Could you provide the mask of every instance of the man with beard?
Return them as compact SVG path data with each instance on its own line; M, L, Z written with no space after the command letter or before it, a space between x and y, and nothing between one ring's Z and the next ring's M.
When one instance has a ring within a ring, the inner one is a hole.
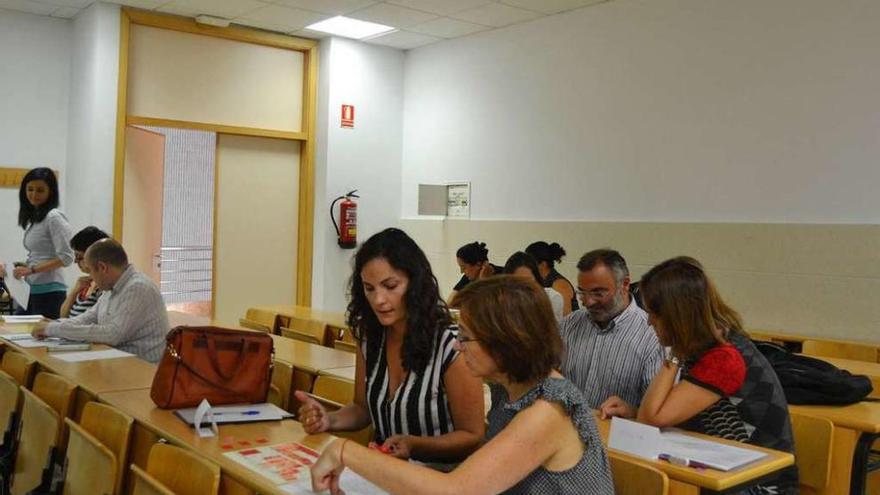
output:
M653 329L649 326L647 314L630 297L630 277L626 261L618 252L610 249L600 249L586 253L578 262L578 286L576 292L583 305L582 309L571 313L560 322L560 330L565 346L562 373L585 393L589 405L597 410L608 397L615 395L636 406L640 403L647 388L664 360L664 352Z

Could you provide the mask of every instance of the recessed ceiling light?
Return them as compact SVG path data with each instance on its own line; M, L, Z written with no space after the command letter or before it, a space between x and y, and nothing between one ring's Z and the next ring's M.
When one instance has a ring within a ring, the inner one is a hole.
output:
M306 29L356 39L365 39L389 33L397 29L390 26L370 22L341 16L337 16L306 26Z

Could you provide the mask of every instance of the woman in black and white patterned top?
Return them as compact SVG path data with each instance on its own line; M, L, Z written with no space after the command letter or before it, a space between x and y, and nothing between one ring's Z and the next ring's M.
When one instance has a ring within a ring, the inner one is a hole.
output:
M94 242L109 237L106 233L94 226L88 226L73 236L70 240L70 246L73 250L75 263L86 275L79 278L74 286L70 291L60 309L60 318L73 318L83 313L96 304L102 293L88 274L87 268L84 264L84 253Z
M429 462L459 462L476 449L484 433L483 395L481 381L470 374L454 346L455 333L447 307L440 298L437 282L426 256L414 241L401 230L391 228L374 235L362 245L355 257L355 266L350 283L351 299L348 309L348 324L360 344L357 355L354 402L335 412L327 412L316 401L301 393L296 396L303 404L299 411L299 419L308 433L358 430L373 424L376 446L397 457Z
M443 473L388 457L379 452L342 439L330 443L311 470L313 489L317 491L328 489L335 495L347 487L339 485L340 472L347 467L390 493L535 494L612 495L614 491L608 460L586 398L575 385L554 370L559 364L562 345L549 301L537 284L511 276L499 276L471 283L457 295L461 310L460 329L456 345L471 373L493 382L493 406L489 414L489 428L485 444L450 473Z

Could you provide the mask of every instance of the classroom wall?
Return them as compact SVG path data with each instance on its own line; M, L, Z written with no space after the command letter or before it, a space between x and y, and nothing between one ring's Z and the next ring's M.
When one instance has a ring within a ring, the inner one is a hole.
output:
M402 226L412 231L431 258L445 293L459 276L453 255L458 246L476 239L489 242L491 260L501 264L512 251L538 239L559 240L570 252L562 271L572 277L578 256L589 249L612 245L628 256L637 276L654 263L677 254L692 254L703 260L730 302L741 310L749 326L833 337L876 341L880 318L876 295L880 287L880 198L873 189L880 180L878 127L880 66L870 63L880 42L880 3L855 0L741 0L616 0L571 12L410 51L406 57L402 170ZM472 182L471 221L418 219L417 184L462 180Z
M28 168L47 166L61 173L61 209L69 214L68 201L70 196L64 189L63 183L67 174L67 126L70 68L70 46L72 31L69 21L42 16L38 16L0 9L0 105L0 166ZM26 254L22 244L22 230L16 226L19 206L18 189L0 188L0 227L4 235L0 235L0 261L22 260Z
M68 210L75 230L88 225L95 225L111 234L112 228L114 171L120 16L120 6L95 2L71 21L72 27L70 86L70 107L67 128L69 145L67 157L70 170L65 182L68 193Z
M400 216L400 158L402 142L403 82L404 53L399 50L335 38L321 40L317 128L315 212L312 307L331 311L343 311L347 303L346 287L351 271L351 260L354 250L344 250L337 247L335 231L329 217L329 207L334 198L358 188L358 239L360 243L379 230L398 224ZM355 128L340 128L341 104L355 104Z

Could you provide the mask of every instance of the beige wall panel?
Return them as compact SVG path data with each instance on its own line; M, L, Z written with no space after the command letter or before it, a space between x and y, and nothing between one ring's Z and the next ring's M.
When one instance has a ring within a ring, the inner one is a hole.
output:
M129 126L126 129L126 139L123 208L123 229L121 241L125 247L129 260L139 270L146 274L160 287L160 276L158 262L163 239L163 196L164 178L165 136L155 132Z
M748 327L770 329L834 338L880 342L880 226L867 225L639 223L471 221L403 219L400 226L412 235L427 253L440 283L441 294L448 294L460 276L454 253L463 244L477 240L488 243L490 261L502 265L510 254L536 240L560 243L569 254L557 268L574 283L578 258L588 250L601 247L612 247L621 251L629 263L634 278L639 277L653 265L672 256L686 254L697 258L706 266L728 302L741 312Z
M128 115L297 132L301 131L302 107L303 54L300 52L138 25L132 25L131 31L128 90Z
M300 143L292 141L241 136L218 135L215 247L215 319L224 324L236 324L250 305L294 304L296 267L298 192L298 175Z

